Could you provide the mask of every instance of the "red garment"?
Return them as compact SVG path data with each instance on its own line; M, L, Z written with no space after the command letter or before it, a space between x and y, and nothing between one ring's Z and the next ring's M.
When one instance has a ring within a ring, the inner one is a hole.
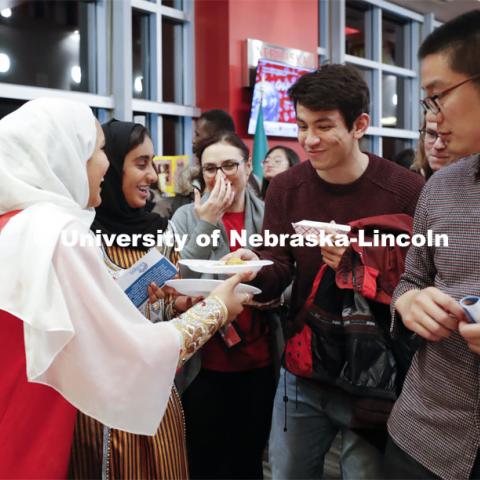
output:
M366 298L386 304L390 304L393 293L404 271L406 255L410 247L394 245L388 247L374 246L361 246L356 242L352 242L342 257L336 273L336 283L339 288L346 289L354 289ZM405 214L395 214L391 215L382 215L364 218L349 223L352 228L349 238L358 238L358 230L364 230L365 234L364 239L368 242L372 242L371 232L375 231L396 235L406 235L410 238L412 234L413 224L413 218Z
M255 319L253 309L246 307L233 324L243 338L243 343L228 349L223 340L217 335L204 345L202 352L202 368L215 371L228 372L244 371L267 366L272 362L269 344L268 331L260 319ZM241 248L238 244L232 246L230 242L230 235L231 231L241 232L245 228L244 221L244 212L226 212L222 219L229 241L231 252Z
M7 312L0 310L0 382L0 478L66 478L71 445L77 410L67 402L59 393L47 386L28 382L26 375L26 364L24 344L23 322ZM0 217L0 230L13 215L19 212L14 212Z
M390 214L401 214L414 215L416 203L424 182L421 176L395 164L369 153L369 165L361 177L349 184L332 184L321 179L308 160L276 176L269 185L265 203L264 230L268 230L273 234L295 234L292 223L305 220L329 222L333 219L336 223L345 224L362 218ZM268 268L261 269L252 283L262 289L262 294L257 297L258 301L267 301L279 297L285 288L294 280L291 302L292 321L303 307L312 288L313 281L323 262L320 248L304 247L292 247L288 246L263 247L258 249L259 256L263 259L273 260L274 264ZM300 323L289 323L292 332L301 329Z
M330 283L342 290L352 289L367 299L389 305L393 292L403 273L408 247L393 245L389 247L361 246L356 242L352 242L343 255L336 273L326 276L327 265L323 264L315 277L311 291L304 305L301 316L304 320L310 311L315 311L318 319L328 311L330 316L324 318L334 318L332 304L339 294L333 287L326 288ZM322 330L322 337L318 337L319 329L313 329L306 321L299 332L287 340L285 352L285 360L288 371L297 375L309 378L316 378L326 382L317 372L323 369L318 365L327 363L324 358L332 355L333 347L341 344L339 331L330 337ZM352 228L349 238L358 238L358 230L365 230L364 241L372 242L371 231L376 230L382 233L391 233L396 236L404 234L410 236L412 232L413 220L411 216L404 214L392 214L364 218L348 223ZM376 366L376 374L365 374L365 378L373 378L377 380L391 377L384 372L389 371L389 365L384 364L384 357L374 353L368 358L358 358L355 366L359 369ZM335 339L326 351L322 352L315 346L318 338L324 343L326 338ZM374 327L370 326L370 330L363 328L365 339L375 331ZM319 290L321 295L328 295L328 300L320 305ZM371 384L379 388L380 382L375 384L372 379ZM346 348L350 347L351 341L345 342ZM366 391L364 396L373 396ZM363 327L356 326L359 332ZM351 357L344 354L347 360ZM381 391L388 390L382 387ZM314 322L318 320L313 316Z

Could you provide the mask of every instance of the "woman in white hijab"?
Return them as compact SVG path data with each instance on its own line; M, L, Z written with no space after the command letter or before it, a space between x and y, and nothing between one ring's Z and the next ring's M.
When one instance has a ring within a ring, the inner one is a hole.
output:
M249 275L237 275L226 281L205 300L177 319L153 325L141 315L110 276L96 248L92 246L67 246L62 243L62 234L88 234L96 206L100 203L100 184L109 164L103 151L103 134L90 109L83 104L59 99L40 99L29 102L0 122L0 363L0 477L58 478L66 475L76 408L110 427L140 434L154 435L167 405L175 372L215 331L237 315L250 296L234 293L235 286Z

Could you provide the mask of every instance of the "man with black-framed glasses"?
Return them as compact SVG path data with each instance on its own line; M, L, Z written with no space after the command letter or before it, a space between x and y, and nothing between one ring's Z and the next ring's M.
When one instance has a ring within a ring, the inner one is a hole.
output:
M475 10L444 24L427 37L420 49L422 84L427 96L423 101L427 122L436 122L440 139L445 143L450 154L465 158L435 174L425 187L418 203L415 217L414 234L440 233L449 235L448 246L411 248L406 261L406 270L392 300L395 310L392 328L394 335L406 328L425 340L413 360L400 396L392 412L389 423L390 438L385 459L385 471L388 478L480 478L480 404L479 400L480 378L480 324L469 324L458 301L466 295L480 296L480 184L479 178L480 120L480 10Z
M423 98L420 102L424 109L426 113L430 113L436 115L440 113L442 108L441 101L444 98L451 92L463 85L471 81L480 79L480 74L476 74L469 77L433 95Z

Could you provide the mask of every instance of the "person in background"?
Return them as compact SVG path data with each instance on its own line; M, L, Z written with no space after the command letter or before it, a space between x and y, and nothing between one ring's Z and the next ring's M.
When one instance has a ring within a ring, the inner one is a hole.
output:
M292 149L288 147L278 145L271 148L267 153L263 162L263 178L261 192L261 198L264 199L266 195L267 189L270 182L276 175L285 171L294 165L298 164L300 161L296 152Z
M395 155L392 159L393 162L405 168L410 169L414 160L415 156L415 152L412 148L408 148L402 150Z
M445 140L438 134L436 122L428 121L428 123L425 118L422 129L420 129L420 136L417 148L415 159L411 169L421 173L427 181L435 172L448 165L456 161L459 157L449 152Z
M175 174L174 187L175 195L171 203L171 215L172 217L181 206L192 203L194 199L194 189L201 189L201 184L199 180L200 173L200 169L197 165L193 166L189 165L185 167L176 170Z
M220 131L235 132L235 125L233 119L226 111L218 109L213 109L202 113L196 122L193 143L193 149L195 150L198 143Z
M269 433L275 385L274 365L270 341L270 331L261 310L247 307L232 325L236 332L229 339L217 334L186 366L182 375L183 403L186 421L188 454L191 478L214 479L243 479L262 478L262 456ZM247 238L261 231L264 211L263 201L247 188L247 180L252 168L248 148L234 132L220 132L196 145L203 176L208 191L200 198L199 192L195 190L195 203L181 207L171 220L178 234L189 234L189 239L180 255L185 259L218 260L241 246L233 238L233 233L246 232ZM195 241L199 235L212 235L214 231L221 231L218 245L199 246ZM189 272L190 278L201 275ZM213 278L204 273L200 278Z
M167 407L175 373L196 349L242 310L242 302L250 301L250 296L233 292L236 285L247 277L240 275L226 281L203 302L170 322L149 323L138 311L108 273L96 246L91 243L90 227L94 217L94 208L101 204L101 184L109 165L104 151L105 145L104 135L90 108L82 103L62 99L42 98L27 103L0 121L0 265L0 363L0 478L66 478L77 408L110 427L142 435L154 435Z

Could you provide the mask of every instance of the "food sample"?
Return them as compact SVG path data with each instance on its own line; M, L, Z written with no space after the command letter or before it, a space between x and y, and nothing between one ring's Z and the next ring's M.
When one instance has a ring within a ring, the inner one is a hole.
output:
M239 258L230 258L223 263L226 265L240 265L246 263L245 261Z

